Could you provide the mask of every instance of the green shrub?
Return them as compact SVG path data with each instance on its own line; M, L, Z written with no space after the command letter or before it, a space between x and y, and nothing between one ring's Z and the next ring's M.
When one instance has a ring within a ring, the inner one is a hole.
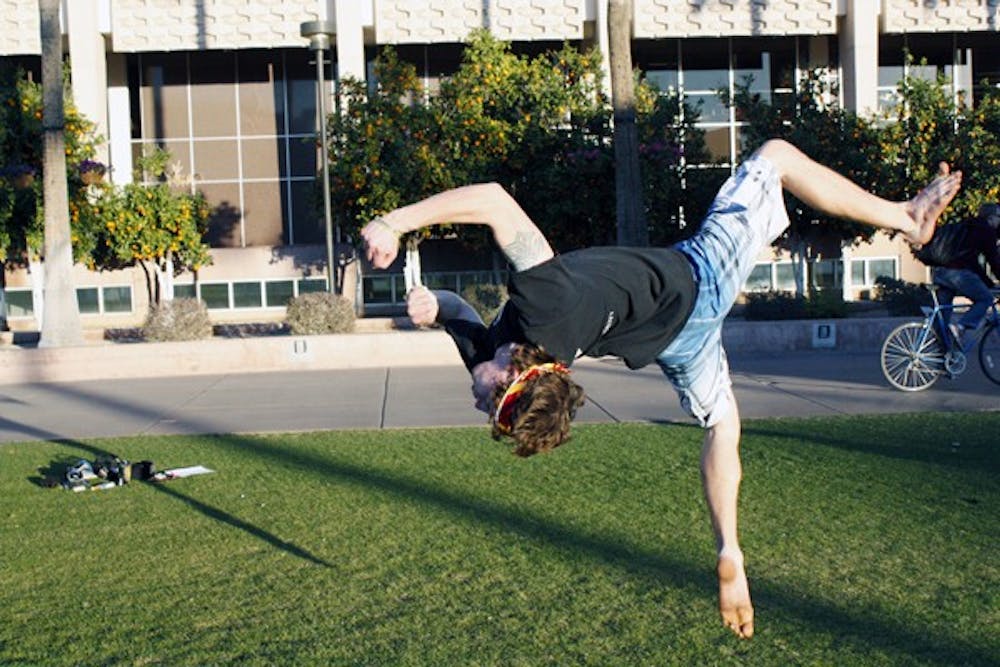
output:
M764 292L747 294L744 315L746 319L759 321L767 320L821 319L844 318L848 316L849 308L839 291L815 291L807 298L784 292Z
M486 323L491 322L498 313L508 297L506 286L496 284L485 283L470 285L463 289L461 296L472 306Z
M286 319L292 334L299 335L314 335L336 333L348 333L354 331L356 319L353 303L347 298L326 292L314 292L301 295L291 300L288 305Z
M213 332L206 304L201 300L189 298L181 298L163 302L151 307L142 329L143 339L156 342L196 340L210 338Z
M881 276L876 279L875 300L885 305L890 316L918 316L922 314L921 306L930 306L932 302L929 292L921 285L891 278L885 276Z
M810 294L805 303L805 316L809 319L829 319L846 318L849 313L848 304L844 301L842 291L837 289L817 291Z
M805 319L805 299L790 293L769 291L767 292L755 292L746 294L746 306L744 315L747 320L770 320Z

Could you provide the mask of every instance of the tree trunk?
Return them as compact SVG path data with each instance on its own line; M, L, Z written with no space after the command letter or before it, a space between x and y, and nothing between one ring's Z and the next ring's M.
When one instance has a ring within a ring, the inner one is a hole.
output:
M39 347L56 347L82 344L83 340L79 308L72 276L73 262L69 216L65 153L64 87L62 65L62 36L59 23L59 0L39 0L41 32L44 148L43 159L43 180L45 288L44 308Z
M5 279L6 263L0 260L0 332L6 331L8 330L7 311L5 295L6 283Z
M632 246L649 246L649 236L644 213L644 201L638 151L634 84L631 54L631 30L632 0L609 0L608 11L609 39L609 58L614 118L613 136L615 159L616 210L617 224L617 241L619 245Z
M149 269L144 260L140 260L136 263L143 269L147 290L147 297L148 309L152 309L157 304L156 293L154 286L156 280L156 276L151 276Z
M160 302L171 301L174 299L174 267L172 255L172 251L168 250L164 259L162 270L158 276L158 280L160 283Z
M45 266L40 257L36 257L31 253L29 253L28 264L28 271L30 278L32 297L32 303L36 326L41 330L43 326L44 316L45 297L44 293L45 277Z
M807 282L807 261L808 245L805 240L800 237L796 236L790 247L790 253L792 261L793 274L795 283L795 292L797 296L802 297L806 296L807 292L806 288Z

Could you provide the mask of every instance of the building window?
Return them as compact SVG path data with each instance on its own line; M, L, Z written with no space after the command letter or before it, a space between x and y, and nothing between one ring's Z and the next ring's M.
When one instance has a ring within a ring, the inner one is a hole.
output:
M897 86L906 76L933 82L940 76L945 78L953 99L957 104L961 98L970 101L973 90L973 48L959 48L957 34L903 34L899 35L883 35L879 42L878 98L879 109L884 112L892 112L899 103ZM983 55L988 55L984 48Z
M230 283L211 283L209 284L200 284L198 287L201 300L204 301L208 309L228 309L231 307L230 294Z
M100 301L98 288L93 287L91 288L77 288L76 291L79 311L81 315L86 314L100 314Z
M851 278L853 287L871 287L875 285L877 278L882 277L897 279L899 274L897 258L864 258L864 259L851 259Z
M398 277L401 281L403 276L393 275L370 276L363 277L363 296L365 304L378 305L388 305L395 304L401 301L397 296L396 283Z
M327 282L325 278L305 278L297 280L289 279L267 280L246 280L229 282L191 283L174 285L174 298L200 298L212 310L275 308L285 308L290 300L298 295L313 292L322 292L327 290Z
M756 264L745 284L744 291L770 291L773 285L772 276L772 265L769 261L768 263L760 263Z
M820 260L812 262L809 266L812 287L818 289L829 289L840 288L842 285L842 278L843 262L839 259L834 260Z
M638 40L633 44L637 66L644 70L646 79L660 90L681 93L685 102L700 111L697 127L705 131L705 140L712 157L731 169L740 161L743 150L741 129L745 123L732 108L726 106L719 94L721 90L732 96L737 85L749 85L750 91L773 105L783 114L794 114L795 98L799 78L808 65L808 38L790 37L749 37L745 38L693 38L681 40Z
M315 175L317 170L315 65L312 52L305 49L144 53L129 57L129 84L132 94L133 155L137 157L157 145L169 150L184 177L190 177L192 189L203 192L212 208L208 238L213 247L239 247L322 242L326 236L314 203Z
M132 288L128 286L109 286L97 287L76 287L78 308L81 315L97 315L111 313L132 313ZM6 304L7 318L24 318L33 317L35 313L32 290L28 289L9 289L4 291L4 299Z
M32 317L34 313L33 295L30 289L8 289L4 291L7 313L7 317L11 318L26 317Z
M322 292L327 290L327 283L326 279L318 278L306 278L297 281L298 293L303 294L315 292Z
M459 294L468 286L478 284L494 284L498 279L505 285L507 278L506 270L495 273L491 271L454 271L450 272L426 272L421 277L423 284L430 289L448 290ZM362 288L364 304L378 306L399 306L405 304L406 289L404 276L400 274L382 274L363 278Z
M235 308L260 308L263 302L262 297L261 283L258 281L254 282L234 282L232 287L233 289L233 304Z
M174 284L174 295L175 299L188 298L192 299L197 298L196 288L194 284Z
M268 281L265 286L266 307L286 307L288 303L294 296L294 282L291 280L284 280L280 281Z
M102 287L101 291L102 299L102 312L107 313L128 313L132 312L132 294L131 287Z
M783 262L774 264L774 289L778 291L795 292L796 286L794 266L791 262Z

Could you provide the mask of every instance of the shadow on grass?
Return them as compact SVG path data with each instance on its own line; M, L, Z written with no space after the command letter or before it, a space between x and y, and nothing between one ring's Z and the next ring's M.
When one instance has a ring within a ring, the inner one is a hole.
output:
M487 523L503 531L549 544L574 555L581 554L619 568L654 585L697 590L700 595L716 595L716 584L708 567L698 567L658 551L645 550L621 541L590 536L529 513L518 514L482 499L430 487L400 476L283 448L263 439L248 436L221 435L212 437L219 445L245 452L248 448L263 456L324 479L332 478L399 497L407 501L418 501L450 513L458 520L477 524ZM891 654L900 654L902 659L934 659L942 664L990 664L994 656L976 647L964 645L958 637L929 637L918 628L905 627L888 620L892 611L874 607L868 610L839 608L830 602L813 599L806 593L799 593L768 582L764 576L753 579L758 610L775 609L813 625L820 634L836 629L843 643L855 642L867 648L878 647Z
M166 482L141 482L133 481L132 484L144 483L162 493L186 504L208 517L243 531L275 547L309 562L326 567L331 567L330 563L312 554L306 550L271 533L249 523L227 512L207 504L172 487L168 487ZM115 458L117 454L86 442L71 439L59 438L32 427L25 427L34 437L80 450L91 459L106 457ZM26 480L39 486L50 486L49 480L59 478L67 465L74 463L82 457L67 457L52 460L47 466L38 468L38 476L29 476ZM10 424L7 420L0 419L0 424Z
M810 444L882 457L961 469L1000 472L1000 458L995 453L993 446L995 435L982 433L956 433L941 421L902 433L898 433L898 424L908 415L900 414L886 419L895 420L895 425L889 422L872 430L854 436L838 437L830 433L820 433L806 422L789 423L788 428L760 424L757 420L743 426L744 440L747 436L785 439L795 441L807 440ZM961 442L960 452L946 450L941 443ZM880 444L884 442L899 442L900 437L905 438L905 445Z
M552 545L567 552L608 563L655 585L696 590L699 595L714 596L716 592L709 563L699 567L659 551L646 550L617 539L600 539L526 512L518 514L480 498L450 492L395 475L280 447L261 437L234 435L211 436L219 446L262 457L322 479L336 479L368 489L375 489L408 501L418 501L445 511L460 521L491 524L498 529ZM873 606L867 609L850 608L810 597L809 592L790 589L750 571L758 612L763 617L771 609L813 626L819 635L835 631L841 644L856 644L858 650L874 648L898 657L902 662L953 664L994 664L995 654L952 635L929 636L923 629L892 621L893 611ZM328 565L324 560L231 515L167 487L157 486L160 491L189 505L192 509L242 530L274 546L314 563ZM155 411L117 399L90 396L69 386L57 385L45 388L83 400L98 401L115 410L156 418ZM94 454L108 454L87 442L52 438L28 425L15 425L34 438L52 440ZM852 445L832 438L829 444ZM187 424L198 430L198 422L190 419ZM797 437L778 431L776 435Z

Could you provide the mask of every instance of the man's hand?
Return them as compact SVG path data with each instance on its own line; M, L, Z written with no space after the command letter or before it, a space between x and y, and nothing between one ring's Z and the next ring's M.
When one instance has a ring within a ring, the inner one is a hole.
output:
M384 269L389 267L398 255L400 234L383 217L377 217L371 221L362 229L361 234L366 246L366 257L376 269Z
M439 310L439 305L438 300L434 293L425 287L419 286L411 290L407 296L407 314L416 326L428 326L436 322Z

